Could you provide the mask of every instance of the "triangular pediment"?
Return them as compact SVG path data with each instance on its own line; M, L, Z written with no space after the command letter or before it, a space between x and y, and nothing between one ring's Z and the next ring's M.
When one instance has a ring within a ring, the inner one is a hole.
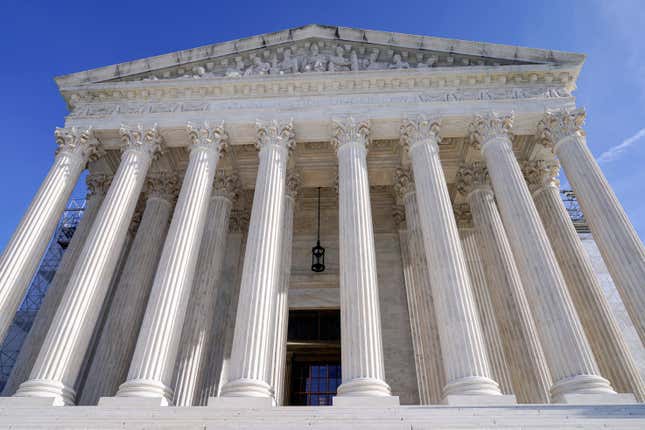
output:
M190 49L59 77L56 80L60 88L107 82L220 78L241 79L258 76L331 72L335 73L383 70L425 69L455 67L487 67L534 65L563 65L580 67L585 55L547 50L377 31L317 25L309 25L303 27Z

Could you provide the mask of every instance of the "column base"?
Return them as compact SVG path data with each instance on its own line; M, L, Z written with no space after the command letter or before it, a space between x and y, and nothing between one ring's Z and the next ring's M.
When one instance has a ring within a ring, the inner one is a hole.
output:
M372 378L355 378L347 382L341 384L337 389L338 397L386 397L391 397L391 391L389 385L380 379Z
M441 404L449 406L486 406L509 405L517 404L515 395L447 395L442 399Z
M633 404L637 403L635 396L630 393L618 393L616 394L563 394L558 403L576 405L612 404Z
M565 395L616 395L609 382L600 376L596 375L577 375L572 377L563 379L555 382L551 388L551 398L553 403L567 403L563 400Z
M161 402L164 407L172 404L171 400L173 396L173 391L163 383L154 380L134 379L121 384L115 397L142 398L163 399Z
M53 398L53 405L60 406L74 405L75 391L58 381L39 379L32 379L24 382L20 385L14 396L17 397L28 397Z
M363 407L372 408L391 408L400 406L400 401L398 396L349 396L336 396L332 398L332 403L334 407L357 408Z
M501 392L498 383L488 377L480 376L471 376L458 379L447 383L443 389L444 398L451 396L501 396Z
M275 400L271 397L209 397L207 407L211 407L221 409L267 409L276 406Z
M220 397L240 397L263 398L268 398L273 399L274 394L272 387L262 380L242 378L228 382L222 387Z
M134 408L138 409L153 408L163 406L169 406L168 400L163 397L131 397L122 396L120 397L101 397L98 402L97 407L115 408L119 409L122 408Z

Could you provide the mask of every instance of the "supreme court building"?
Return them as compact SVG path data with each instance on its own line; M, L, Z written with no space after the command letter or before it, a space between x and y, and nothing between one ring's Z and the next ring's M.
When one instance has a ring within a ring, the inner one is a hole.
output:
M338 27L311 25L75 73L55 78L69 109L64 128L56 129L52 166L0 258L0 336L5 336L80 175L87 169L88 202L0 398L0 428L395 428L547 428L574 427L645 428L645 248L587 146L583 112L573 95L585 55L555 51ZM585 218L574 225L559 193L559 171L565 174Z

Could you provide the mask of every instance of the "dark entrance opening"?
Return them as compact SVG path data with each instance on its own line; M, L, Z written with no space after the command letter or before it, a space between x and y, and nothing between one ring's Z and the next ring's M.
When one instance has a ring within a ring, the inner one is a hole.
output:
M332 399L336 394L337 388L341 383L340 346L340 310L291 310L289 314L288 340L287 347L287 374L285 397L288 405L314 406L331 405Z

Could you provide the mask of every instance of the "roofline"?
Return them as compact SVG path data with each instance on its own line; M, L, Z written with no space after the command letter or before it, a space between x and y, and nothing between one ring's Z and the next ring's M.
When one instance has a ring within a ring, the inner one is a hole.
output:
M232 55L250 50L316 37L329 40L337 40L351 42L363 42L395 46L403 48L450 52L464 55L489 56L503 59L533 61L540 63L553 62L581 67L586 57L584 54L481 42L390 32L314 24L223 42L198 47L92 69L55 77L55 81L59 88L107 80L151 71L162 68L196 62L218 56Z

